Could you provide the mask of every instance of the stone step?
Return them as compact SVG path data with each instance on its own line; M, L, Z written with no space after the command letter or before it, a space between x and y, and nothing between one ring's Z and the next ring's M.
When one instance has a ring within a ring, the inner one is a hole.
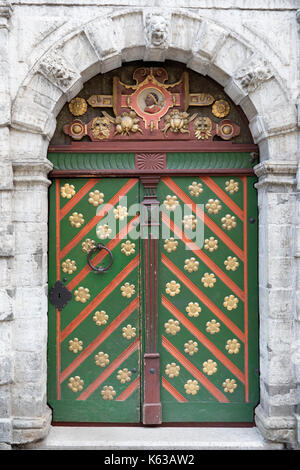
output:
M283 444L270 442L263 439L257 428L209 427L160 427L155 428L137 427L74 427L52 426L47 438L41 441L24 446L23 449L48 450L165 450L279 450L284 448Z

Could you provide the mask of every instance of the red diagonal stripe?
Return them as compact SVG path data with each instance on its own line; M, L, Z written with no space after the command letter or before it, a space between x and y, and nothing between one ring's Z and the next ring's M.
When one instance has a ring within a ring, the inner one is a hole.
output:
M116 401L124 401L129 398L130 395L139 387L140 381L139 377L138 377L116 398Z
M71 211L76 204L85 196L100 179L89 179L87 183L79 190L78 191L64 206L61 210L60 215L60 219L62 219L67 213Z
M63 382L83 361L103 342L129 317L139 306L139 297L137 297L102 331L96 339L91 342L61 374L61 382Z
M243 221L244 213L236 203L219 187L215 181L213 181L210 177L206 176L201 177L202 181L226 204L231 210L233 212Z
M175 399L179 402L188 402L188 400L176 389L164 378L166 377L162 377L162 385Z
M63 341L83 320L89 315L91 311L95 309L127 276L128 274L132 272L134 268L138 266L139 262L139 255L137 255L107 286L81 311L73 321L69 323L67 327L62 331L61 337L61 341Z
M204 387L220 402L229 403L228 398L213 384L208 380L206 376L199 371L183 354L163 336L162 339L162 344L166 350L182 364Z
M183 231L163 212L162 215L162 222L169 227L178 238L182 240L195 255L200 259L227 285L240 299L244 301L244 293L214 262L196 245L193 241L186 237Z
M101 375L86 388L76 400L85 400L105 381L130 355L138 349L140 342L138 338L128 346L118 357L118 358L113 361L101 374Z
M164 296L162 296L162 305L169 310L169 312L173 314L201 343L226 367L243 383L245 383L245 376L214 344L206 338L206 336L197 329L193 323L189 320Z
M247 224L247 178L243 177L243 194L244 216L244 250L245 254L244 273L245 297L244 323L245 325L245 375L246 379L245 390L245 401L248 402L249 400L249 372L248 368L249 362L248 353L249 355L248 348L248 327L249 329L248 320L249 322L248 315L248 257L247 253L248 251L247 244L248 246L247 237L247 229L248 231Z
M161 256L162 261L165 265L172 273L176 275L178 279L182 281L191 292L196 296L230 329L241 341L245 342L245 337L243 332L222 312L209 298L182 273L163 253Z
M190 199L187 195L170 177L165 177L161 179L182 201L185 204L189 205L198 218L203 221L205 225L206 225L227 245L240 259L244 261L244 253L219 226L204 213L197 204Z
M135 216L116 236L115 238L109 241L106 245L108 249L112 250L119 244L121 240L125 238L132 229L136 227L133 225L139 217ZM88 264L66 285L69 290L73 290L92 270ZM93 265L100 263L109 253L105 250L100 250L102 251L92 258Z
M61 258L65 257L68 252L75 246L79 243L82 238L87 235L92 228L106 215L108 210L118 202L122 197L126 195L133 186L137 183L138 179L130 179L111 199L99 212L96 216L95 216L87 223L61 251Z

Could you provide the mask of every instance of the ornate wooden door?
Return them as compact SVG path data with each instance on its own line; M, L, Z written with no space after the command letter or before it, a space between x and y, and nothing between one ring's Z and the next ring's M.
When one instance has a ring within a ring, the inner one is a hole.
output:
M49 401L56 421L135 422L152 425L168 422L238 422L253 421L253 412L258 400L257 222L254 166L258 156L258 148L253 141L246 116L217 83L177 63L163 65L130 63L106 74L100 74L88 81L78 95L64 105L57 119L57 126L49 147L49 158L53 164L50 211L49 307ZM99 262L104 272L99 273Z
M139 182L137 178L79 178L75 180L65 179L54 179L50 192L49 284L50 290L49 319L48 400L53 409L53 421L104 422L140 422L139 378L140 356L139 298L140 294L139 277L140 254L139 241L134 235L138 219L136 212L127 213L127 208L134 208L139 199ZM88 264L88 256L93 267L111 268L99 274ZM99 241L105 246L105 250L98 246Z
M203 174L188 176L145 176L141 178L79 178L54 180L50 193L49 288L49 402L54 412L54 421L103 422L158 424L162 422L232 422L251 421L257 398L257 240L255 179L250 176L212 176Z
M164 422L199 422L252 421L253 411L258 399L257 340L258 319L257 292L257 230L256 197L253 177L239 177L202 175L187 177L162 177L157 190L157 197L161 203L162 210L161 215L162 228L170 231L160 238L160 279L159 332L161 340L159 346L161 369L161 390L162 416Z

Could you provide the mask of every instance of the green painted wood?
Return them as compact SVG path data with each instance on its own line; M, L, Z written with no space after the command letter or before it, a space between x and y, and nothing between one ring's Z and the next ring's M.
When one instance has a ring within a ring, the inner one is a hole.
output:
M49 302L48 385L48 401L53 410L53 421L108 422L139 422L139 386L123 401L116 400L139 375L140 359L139 346L124 357L124 353L139 336L139 306L138 302L129 315L120 320L118 325L113 326L123 312L139 294L139 265L128 271L128 264L139 255L139 240L133 240L130 235L125 236L112 250L114 261L110 270L100 275L87 267L87 254L82 251L82 243L89 239L108 245L112 238L99 239L96 232L97 224L86 231L80 240L76 238L96 215L98 208L89 203L90 193L98 190L104 194L104 203L108 203L118 191L122 191L129 179L119 178L113 180L109 179L77 179L73 181L66 179L58 180L60 188L67 183L73 183L76 192L74 199L90 181L95 181L88 192L69 210L65 209L73 200L64 201L59 195L61 207L66 213L59 223L60 242L59 246L61 251L75 239L75 243L61 259L60 264L59 276L72 293L72 299L60 313ZM50 189L49 240L49 290L55 284L57 267L56 179ZM113 204L101 224L107 223L113 231L115 224L116 234L125 226L125 222L115 219L114 211L119 204L128 208L138 201L138 180L132 179L133 185L124 197ZM69 218L74 212L81 213L85 219L81 227L71 226ZM128 256L121 252L121 244L127 240L135 244L135 252ZM96 312L104 310L108 316L107 324L97 325L94 319ZM135 291L130 298L122 296L121 288L126 282L135 286ZM85 303L76 300L76 291L80 287L87 288L89 296ZM70 379L78 377L83 380L82 390L74 391L69 388ZM64 273L61 265L69 259L76 262L76 270L71 273ZM95 363L95 358L100 352L108 355L109 363L102 367ZM131 373L130 381L123 383L117 378L119 370L128 369ZM123 337L122 332L129 324L136 329L135 336L129 339ZM113 388L112 400L104 400L101 394L105 386ZM70 341L77 339L82 341L82 351L70 350ZM103 292L109 292L105 298L101 299L89 308L89 305ZM78 320L87 307L89 313L75 326L73 322ZM99 385L95 386L86 396L80 397L100 379ZM116 283L116 277L123 271L123 279ZM126 222L130 222L136 214L129 214ZM75 276L85 273L84 277L77 281ZM61 347L59 347L59 335L62 335ZM100 341L107 329L107 336ZM73 325L72 330L64 330Z
M53 164L54 170L105 170L111 169L126 170L135 169L134 153L70 153L56 152L48 154L48 158ZM212 152L204 153L190 152L186 153L178 152L167 153L167 169L171 170L190 169L207 169L211 168L226 169L226 168L239 169L252 168L253 164L250 159L250 152Z
M249 152L231 152L233 153L225 152L214 152L204 153L192 152L184 153L180 152L176 153L167 153L167 169L195 169L200 168L204 169L213 168L218 168L222 169L229 168L235 169L252 168L253 164L251 164Z
M180 331L174 336L166 332L165 323L177 317L164 305L159 303L158 320L158 346L161 357L161 397L164 422L248 422L253 420L253 411L258 401L258 313L257 272L257 203L254 177L226 176L210 176L214 186L208 183L207 176L198 175L189 177L176 177L171 179L188 200L198 204L214 225L204 225L203 241L213 236L218 239L218 249L211 252L205 249L201 241L195 241L207 258L200 258L188 249L180 238L176 250L168 253L164 247L165 239L175 235L172 230L166 238L164 222L160 225L161 236L159 242L158 291L159 299L163 295L213 347L229 359L232 366L247 374L249 385L248 399L245 399L245 385L220 358L219 353L215 354L179 320ZM146 331L145 304L147 297L143 264L146 254L133 234L124 239L135 243L135 257L140 251L142 262L127 275L121 285L127 282L134 284L142 300L135 310L75 368L61 382L61 397L57 398L57 313L55 307L49 303L48 378L48 400L53 411L54 421L139 423L143 396L143 366L141 358L145 350ZM118 285L109 295L93 308L87 317L62 340L61 347L61 371L66 370L78 355L69 350L69 341L78 338L83 342L83 350L91 345L132 300L122 297ZM119 244L113 248L114 262L112 270L102 275L89 271L84 279L72 287L73 299L61 312L60 325L61 332L68 327L94 298L107 288L134 258L121 253ZM128 182L128 178L101 178L70 211L66 212L60 223L60 250L64 248L96 214L97 209L88 202L89 192L97 189L104 193L106 203ZM122 337L122 328L129 324L135 327L140 338L142 345L120 364L90 395L86 400L78 400L79 395L106 370L95 365L95 355L101 351L109 354L110 364L122 354L131 342ZM219 309L244 334L248 329L248 362L245 368L246 348L241 340L238 354L228 354L225 348L228 339L236 338L230 327L218 318L195 294L194 290L172 271L170 265L175 267ZM245 277L243 260L233 253L231 247L213 231L215 226L225 233L241 252L244 248L244 221L236 217L237 227L231 231L224 231L220 220L227 214L233 214L232 207L244 211L243 181L247 181L247 283ZM50 188L49 231L49 290L56 281L56 207L55 180ZM97 240L95 227L87 231L82 239L75 243L60 261L76 260L77 271L67 275L60 269L59 276L67 286L87 264L87 256L82 251L82 242L88 238ZM162 336L166 338L212 385L228 399L228 403L220 403L217 397L195 377L192 372L162 345ZM237 309L228 312L223 306L224 298L233 293L224 280L224 276L235 285L238 292L248 289L248 321L245 323L245 308L240 298ZM205 263L208 258L219 269L215 286L206 289L201 281L203 274L216 272ZM127 208L143 198L143 187L136 179L136 183L127 194ZM123 403L116 400L140 373L141 385ZM60 188L67 183L74 185L77 195L91 179L87 178L59 179ZM168 195L175 194L166 183L165 178L161 178L157 192L157 199L163 204ZM182 216L186 207L178 195L179 208L183 211L180 217L162 205L162 211L182 229ZM86 304L74 301L74 291L79 286L88 287L91 298ZM117 377L117 371L126 368L138 371L132 375L130 383L121 384ZM69 378L78 376L84 379L83 391L74 393L68 386ZM69 216L76 211L83 214L85 222L81 228L70 227ZM93 317L97 310L104 310L110 315L107 325L96 326ZM202 310L197 317L189 317L185 309L189 302L198 302ZM171 298L166 292L166 283L173 280L180 284L180 293ZM208 214L206 206L209 199L218 199L222 207L217 214ZM191 357L184 352L184 344L190 340L197 341L199 350ZM236 256L240 266L234 271L227 271L224 262L228 256ZM185 260L192 257L199 261L198 270L190 273L184 269ZM185 387L189 380L197 380L200 388L195 395L187 395ZM210 359L217 363L217 371L209 376L203 370L203 363ZM102 400L101 391L105 385L113 387L116 393L112 400ZM171 378L166 374L166 366L174 362L180 366L179 376ZM228 378L236 380L237 387L232 394L224 392L223 382ZM220 323L220 331L213 335L206 331L207 323L214 319ZM231 194L225 191L226 182L233 178L239 185L239 190ZM197 196L190 194L189 186L194 182L201 183L203 191ZM165 388L164 379L177 391L176 397ZM60 210L64 209L71 201L60 197ZM187 401L181 404L177 399L181 396ZM127 222L135 216L135 209L129 216ZM169 267L162 261L166 258L170 261ZM230 207L227 203L230 199L235 205ZM100 240L106 245L110 240ZM250 218L254 219L254 223L249 223ZM117 220L117 230L121 223ZM224 200L219 199L223 193Z
M87 170L99 170L116 169L123 170L134 169L135 165L133 153L81 153L49 153L48 158L53 164L53 170L78 170L82 169Z
M247 195L247 220L254 218L256 222L247 224L247 240L248 262L247 277L248 299L248 320L246 321L244 304L223 280L225 274L240 290L245 288L244 263L237 257L240 266L234 271L227 271L224 262L228 256L235 256L229 247L204 223L204 240L212 236L219 240L218 250L211 252L205 249L201 241L197 242L200 249L220 270L220 276L201 259L191 251L181 239L177 239L178 245L176 250L168 253L165 247L166 240L162 238L160 242L161 257L162 261L159 268L160 276L160 296L165 297L176 310L170 311L162 302L159 311L159 337L165 337L176 348L174 356L160 343L162 385L161 392L163 415L163 422L245 422L253 420L255 407L258 400L258 310L257 287L257 211L256 192L254 188L255 178L245 178ZM222 229L221 219L227 214L233 214L232 210L205 183L205 178L197 177L177 177L171 179L188 198L197 203L211 221L243 250L244 223L237 218L237 226L229 232ZM246 346L216 314L211 308L198 298L192 285L198 289L244 334L248 331L248 360L245 366ZM239 191L231 195L225 191L225 184L231 177L217 177L211 178L223 194L235 202L239 208L243 209L243 179L236 177L232 178L239 184ZM163 204L163 212L179 226L184 212L184 203L177 195L178 206L175 211L169 211ZM158 199L162 203L175 194L162 178L158 188ZM247 397L245 383L236 376L228 366L227 359L245 375L249 381L249 391ZM219 199L222 207L217 214L209 214L206 205L209 199ZM225 297L233 294L239 300L237 308L229 311L223 305ZM240 347L238 354L229 354L225 348L228 340L237 339ZM198 303L202 310L197 317L190 317L186 310L189 302ZM205 273L214 273L216 280L213 288L205 287L201 280ZM223 404L198 377L207 381L229 401ZM189 380L196 380L200 388L195 395L187 394L185 387ZM203 192L196 197L189 194L189 186L195 181L202 184ZM199 263L197 270L190 273L184 269L185 261L193 257ZM166 291L167 283L174 281L180 285L180 292L171 297ZM209 360L215 361L217 370L211 376L204 372L204 363ZM235 380L237 387L233 393L225 393L223 385L226 379ZM165 380L187 401L183 404L162 384ZM197 343L198 351L191 356L184 351L186 345L190 340ZM174 335L167 332L166 327L169 320L178 322L179 331ZM173 363L180 367L179 375L171 378L167 372L168 365ZM219 324L219 331L213 334L206 331L207 323L216 320ZM184 363L180 361L182 354L194 368L186 368ZM175 274L172 266L178 269L187 281L186 285L179 274ZM187 328L181 318L187 319L192 328ZM170 260L170 267L164 264L163 258ZM200 372L197 378L194 373L195 369ZM180 311L181 317L176 316L175 312ZM171 231L168 239L175 234ZM200 226L201 221L197 219Z

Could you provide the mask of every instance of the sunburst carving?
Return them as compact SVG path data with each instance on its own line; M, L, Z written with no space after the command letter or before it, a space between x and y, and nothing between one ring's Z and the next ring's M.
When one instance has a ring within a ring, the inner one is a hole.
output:
M157 153L146 153L142 154L137 154L135 164L136 162L136 168L140 170L160 170L165 169L166 165L166 156L165 154Z

